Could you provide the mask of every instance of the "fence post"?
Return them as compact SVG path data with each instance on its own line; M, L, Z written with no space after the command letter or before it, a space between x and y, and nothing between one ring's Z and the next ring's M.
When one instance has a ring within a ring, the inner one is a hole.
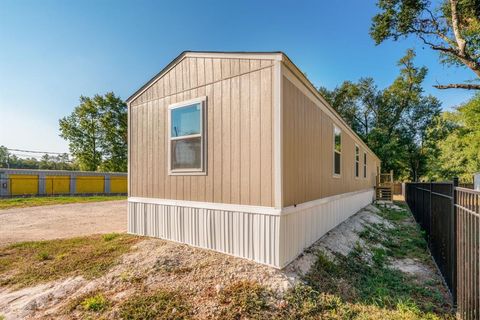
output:
M451 215L453 226L451 229L451 237L453 243L452 248L453 261L452 280L452 290L453 302L455 308L457 305L457 251L458 247L457 238L457 212L455 204L457 203L457 199L456 192L455 188L458 187L459 181L459 177L454 177L452 183L452 201L451 208L452 206Z
M433 188L433 184L430 180L429 187L429 211L428 216L429 214L428 220L428 224L429 226L428 235L429 246L431 249L432 245L431 239L432 229L432 196Z

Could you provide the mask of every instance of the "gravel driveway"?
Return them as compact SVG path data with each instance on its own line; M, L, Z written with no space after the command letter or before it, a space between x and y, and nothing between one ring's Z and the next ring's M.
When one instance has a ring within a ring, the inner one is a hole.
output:
M68 204L23 208L9 209L0 211L0 246L14 242L25 241L43 240L59 238L66 238L100 233L119 232L125 232L127 224L127 200L121 200L119 201L114 201Z

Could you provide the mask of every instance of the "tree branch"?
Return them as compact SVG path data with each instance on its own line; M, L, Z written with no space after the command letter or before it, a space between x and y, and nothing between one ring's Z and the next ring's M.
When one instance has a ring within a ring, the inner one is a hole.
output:
M465 50L466 42L461 35L459 28L459 21L457 9L457 0L450 0L452 16L452 27L458 46L459 55L463 57L465 57Z
M480 84L448 84L446 85L434 85L433 87L437 88L438 89L457 89L476 90L480 90Z

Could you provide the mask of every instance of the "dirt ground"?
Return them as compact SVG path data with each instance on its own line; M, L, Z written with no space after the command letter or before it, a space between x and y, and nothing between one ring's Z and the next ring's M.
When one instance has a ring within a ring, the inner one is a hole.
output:
M80 276L63 279L17 290L9 288L0 288L0 313L8 319L30 318L35 319L53 318L58 319L77 319L83 316L79 311L65 312L65 308L72 300L93 292L103 292L113 305L118 305L123 301L136 293L136 286L141 286L145 290L155 291L159 288L165 288L187 294L192 304L197 318L209 319L218 314L219 306L214 297L228 285L241 280L253 280L281 295L302 280L302 276L308 272L316 260L316 249L322 249L330 254L339 253L344 255L351 251L357 243L362 241L357 235L368 226L381 223L390 228L390 223L377 215L378 208L369 206L329 232L302 255L283 270L278 270L249 261L198 248L163 240L147 238L136 245L133 250L122 257L122 261L105 275L96 279L88 280ZM103 208L103 215L97 213L95 217L101 216L103 227L113 231L116 222L124 218L125 201L115 203L89 204L89 209L82 208L82 216L95 208ZM431 262L427 264L411 259L394 262L396 268L413 277L430 278L440 283L440 277ZM116 319L118 310L114 307L105 314L105 319ZM86 205L70 206L71 211L66 208L56 209L65 212L75 212ZM62 223L70 226L73 222L72 217L67 214L69 221ZM75 228L71 228L69 232L85 227L80 225Z
M87 235L99 233L120 232L125 232L127 223L127 200L115 201L68 204L26 208L10 209L0 211L0 246L16 242L25 241L46 240L58 238L67 238Z

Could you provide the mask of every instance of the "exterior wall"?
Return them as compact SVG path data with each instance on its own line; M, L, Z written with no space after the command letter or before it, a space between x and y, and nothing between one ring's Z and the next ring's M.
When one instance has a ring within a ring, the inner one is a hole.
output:
M263 59L211 58L190 57L186 56L169 70L151 86L129 103L130 148L129 153L129 196L141 197L262 206L274 206L273 125L273 91L274 61ZM207 96L206 112L207 175L168 175L168 156L167 113L168 105L202 96Z
M88 194L127 194L127 173L103 172L69 171L61 170L12 169L8 168L0 168L0 197L47 195L63 195L67 194L71 195Z
M331 197L297 206L288 210L261 207L243 206L168 200L159 200L148 198L129 198L128 209L128 233L161 238L209 249L252 260L278 268L282 268L294 259L307 247L313 243L331 229L371 202L373 195L373 188L362 191Z
M367 148L365 144L347 127L338 119L332 117L327 106L308 89L288 67L283 67L282 72L282 131L283 135L282 146L282 206L285 207L331 196L366 189L375 185L375 161L380 162ZM341 176L333 176L333 153L334 148L333 135L334 125L342 130ZM355 143L360 147L359 177L355 178ZM367 152L367 178L363 178L363 152Z

